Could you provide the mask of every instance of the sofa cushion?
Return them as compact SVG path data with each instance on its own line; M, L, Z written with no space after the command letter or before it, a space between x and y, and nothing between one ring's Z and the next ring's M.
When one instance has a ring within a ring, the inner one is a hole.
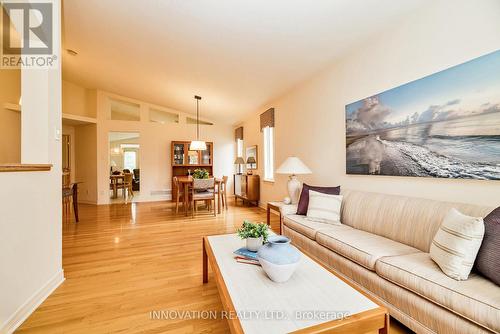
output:
M336 225L328 223L316 222L308 220L305 216L299 215L286 215L283 220L284 225L301 234L315 241L317 232L321 230L326 230L330 229L339 230L349 230L353 228L345 225Z
M302 189L299 199L297 210L296 214L301 215L306 215L307 213L309 202L309 190L311 190L326 194L339 195L340 191L340 186L334 187L311 186L304 183Z
M342 196L338 195L333 195L325 194L318 192L310 190L309 193L309 204L306 216L309 220L313 221L329 223L339 225L340 223L340 213L342 200Z
M381 276L433 302L494 331L500 331L500 287L480 275L472 273L467 281L458 281L445 275L430 257L429 253L417 253L407 255L381 258L376 265L376 272Z
M466 280L468 277L484 236L484 226L483 219L479 217L471 217L463 214L455 209L451 209L444 219L439 230L437 232L431 245L429 253L431 257L439 266L445 274L457 280Z
M367 232L351 228L349 229L329 229L319 230L316 235L316 241L320 244L341 255L346 257L370 270L375 271L375 264L378 259L385 256L393 256L421 252L414 248L383 237Z
M475 264L475 268L479 273L488 278L498 285L500 285L500 211L500 207L498 207L487 216L484 219L485 231L484 238L476 258Z

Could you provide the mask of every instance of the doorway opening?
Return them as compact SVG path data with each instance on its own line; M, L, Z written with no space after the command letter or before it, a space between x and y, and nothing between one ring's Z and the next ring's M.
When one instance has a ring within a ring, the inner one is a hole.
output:
M109 132L109 167L110 181L109 194L111 203L115 203L134 202L139 200L141 184L140 155L140 136L138 132Z

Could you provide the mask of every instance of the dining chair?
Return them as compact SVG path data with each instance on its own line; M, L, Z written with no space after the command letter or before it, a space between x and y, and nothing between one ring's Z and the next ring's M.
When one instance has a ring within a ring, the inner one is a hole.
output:
M220 184L220 193L222 204L226 211L228 209L227 198L227 186L228 176L223 176L222 181Z
M192 215L193 217L196 210L197 212L196 203L198 201L202 201L209 202L208 210L213 210L213 215L216 216L216 203L215 180L214 178L202 179L198 179L194 178L193 181L193 185L191 189L191 205Z
M76 224L79 222L78 207L78 202L77 198L78 190L78 183L74 183L67 186L63 186L62 191L62 201L63 217L66 218L71 214L71 205L72 203L75 219Z
M215 191L216 196L220 196L221 202L221 206L225 208L226 211L228 209L227 200L227 191L226 193L227 186L228 176L223 176L221 181Z
M184 205L184 190L183 185L179 183L178 177L174 176L173 179L174 186L175 192L173 195L173 199L175 199L176 205L175 211L176 215L178 214L179 204L180 202L183 206L185 212L187 209Z
M122 189L123 193L123 197L125 198L127 193L128 193L128 195L133 197L134 195L132 187L133 179L133 174L131 173L124 173L123 176L124 174L123 182L121 183L117 183L116 185L117 189Z

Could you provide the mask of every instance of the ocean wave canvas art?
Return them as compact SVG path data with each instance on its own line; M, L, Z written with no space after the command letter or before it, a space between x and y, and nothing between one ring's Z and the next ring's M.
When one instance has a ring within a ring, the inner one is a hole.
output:
M500 50L454 67L350 104L346 106L346 174L409 176L500 180Z

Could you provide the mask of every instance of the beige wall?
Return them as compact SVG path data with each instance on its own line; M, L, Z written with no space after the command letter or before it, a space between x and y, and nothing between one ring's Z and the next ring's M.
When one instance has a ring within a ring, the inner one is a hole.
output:
M299 157L312 169L313 174L299 178L309 183L324 185L341 185L347 188L488 205L498 205L500 201L500 181L454 180L441 179L379 176L353 176L345 174L345 105L380 92L423 77L496 50L500 49L500 34L492 32L500 32L500 1L486 0L479 2L461 0L429 2L428 6L403 21L396 22L393 28L377 35L342 58L331 66L264 107L244 122L245 146L259 144L259 158L262 162L262 136L259 130L258 114L270 107L276 107L276 149L275 168L287 157L294 154ZM262 183L261 198L264 202L281 199L286 195L286 176L276 175L276 183ZM258 174L263 175L261 163Z
M96 113L95 102L92 100L95 99L95 91L89 90L85 88L68 81L63 80L62 85L62 103L63 113L94 118L96 117Z
M5 103L18 104L21 93L21 70L5 69L0 69L0 163L19 163L21 160L21 114L19 111L15 111L4 108Z
M97 124L91 124L87 125L75 126L75 180L82 183L78 184L79 190L79 194L78 198L79 202L93 204L97 203Z
M55 137L56 130L61 130L61 69L47 70L23 69L22 78L23 110L22 115L22 145L21 162L26 163L50 163L54 165L50 172L18 172L0 173L0 301L0 333L11 333L64 279L62 267L61 202L61 141ZM55 1L56 14L53 22L57 36L53 41L57 56L60 60L59 46L60 42L59 28L60 24L60 1Z
M78 202L85 203L93 204L97 203L97 151L96 147L97 131L97 125L85 123L77 124L63 120L63 133L72 135L71 139L72 165L71 178L72 182L80 182L78 186L79 190ZM64 80L62 82L62 112L65 114L95 118L96 114L96 91L82 87L71 82Z
M186 123L187 114L159 106L101 91L97 91L98 124L97 128L98 168L98 204L104 204L109 203L109 132L113 131L122 132L139 132L141 179L140 201L146 201L171 199L171 163L170 146L172 141L179 140L192 140L196 133L196 125ZM234 152L234 139L232 126L228 124L218 123L211 126L205 125L200 127L201 139L214 142L214 174L219 177L226 175L230 176L233 172ZM108 119L110 98L140 104L141 112L141 121L113 121ZM179 123L170 123L162 124L149 122L149 107L159 110L163 110L180 114ZM201 105L201 114L203 111L203 105Z
M141 170L141 184L140 201L149 201L170 199L171 185L171 164L170 149L171 141L178 140L192 140L196 133L195 125L186 123L187 114L159 106L102 91L90 90L68 81L63 81L63 113L89 117L97 116L97 124L84 126L80 125L74 125L75 135L74 141L75 149L75 181L82 182L79 186L79 202L104 204L109 203L109 173L110 167L109 132L138 132L140 137L139 142L140 146L139 163ZM215 176L229 175L233 174L234 148L232 125L219 123L211 126L200 126L202 139L214 142L214 172ZM139 104L141 109L141 121L123 121L109 120L110 98L133 103ZM180 114L179 123L170 123L162 124L149 122L149 107L159 110L163 110Z

